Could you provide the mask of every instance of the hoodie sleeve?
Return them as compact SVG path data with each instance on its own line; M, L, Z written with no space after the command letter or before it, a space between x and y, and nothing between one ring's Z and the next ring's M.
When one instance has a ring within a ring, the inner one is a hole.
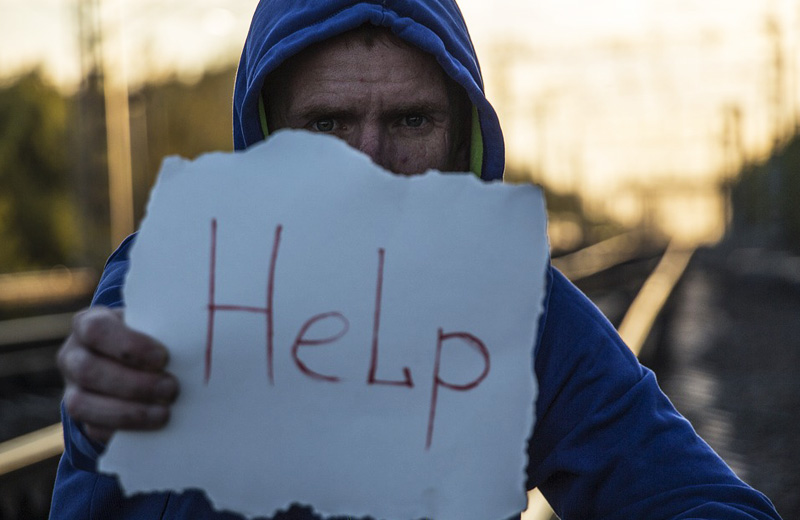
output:
M559 272L553 268L547 312L535 362L535 369L540 386L535 430L529 444L529 489L538 486L561 519L703 518L708 519L778 519L778 515L767 498L742 482L696 433L660 390L653 373L641 365L597 308Z

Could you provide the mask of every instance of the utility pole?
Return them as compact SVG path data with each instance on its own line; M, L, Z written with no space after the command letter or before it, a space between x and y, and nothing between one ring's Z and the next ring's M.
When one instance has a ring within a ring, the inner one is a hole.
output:
M768 16L765 25L767 35L771 48L771 57L769 62L771 85L769 89L769 99L773 131L773 143L777 146L784 141L785 133L785 108L786 103L785 96L785 60L781 28L777 18L773 16Z
M494 71L494 96L497 101L495 105L499 107L499 111L501 115L510 117L513 112L513 98L511 85L513 69L516 64L518 56L520 52L520 45L513 40L502 40L493 44L491 48L491 59Z
M494 79L493 83L494 103L506 134L510 136L515 134L518 108L514 93L514 73L520 63L521 58L528 56L531 52L525 45L510 37L506 37L491 44L490 59ZM507 138L506 143L507 156L514 156L514 150L510 150L513 146L513 141ZM509 150L513 153L508 154Z
M536 130L536 171L532 173L538 178L538 182L545 185L545 171L547 167L546 158L547 160L547 150L548 108L547 99L542 100L540 99L536 104L533 111L533 118Z
M791 133L792 137L796 136L800 131L800 127L798 119L798 89L800 85L798 82L798 49L798 33L800 26L800 4L795 8L795 18L794 23L790 32L789 59L789 71L790 85L789 85L791 112Z
M766 31L772 47L771 52L772 86L769 99L771 105L773 130L773 143L769 161L767 167L767 187L768 203L770 208L769 227L770 239L777 242L781 241L783 230L782 198L787 195L782 193L783 189L783 168L780 153L780 147L785 141L785 134L784 113L785 109L784 84L785 64L781 28L776 16L768 16L766 22Z
M744 162L744 156L742 132L742 118L741 109L738 104L733 103L723 106L723 123L722 140L723 162L723 176L730 179L733 178Z
M738 104L730 104L722 107L723 114L723 127L721 137L722 159L722 173L720 185L723 208L723 223L725 235L729 233L736 228L734 221L734 213L732 196L733 184L737 173L744 163L744 156L742 136L741 109Z
M75 0L73 6L74 19L77 29L81 82L76 98L78 109L75 118L75 131L71 134L74 162L73 181L77 206L80 213L81 246L79 254L80 262L86 266L100 266L108 253L106 242L107 231L105 225L107 194L105 179L106 162L103 148L105 143L104 103L102 91L102 39L98 0Z
M109 188L110 222L110 233L111 247L115 248L122 240L134 230L130 130L129 99L124 38L124 22L123 3L119 0L103 0L103 50L104 76L103 80L106 115L107 149ZM116 81L111 78L113 69Z

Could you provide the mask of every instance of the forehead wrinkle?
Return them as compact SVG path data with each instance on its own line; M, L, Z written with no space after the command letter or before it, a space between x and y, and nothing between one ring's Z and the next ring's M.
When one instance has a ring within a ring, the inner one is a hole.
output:
M451 81L433 56L411 45L395 45L397 37L378 38L371 46L359 40L356 34L348 34L308 48L284 62L268 84L273 97L268 107L268 120L276 123L275 128L286 127L303 128L322 118L331 118L341 121L348 130L376 124L385 129L393 128L397 119L410 115L425 115L433 122L433 128L445 129L426 134L428 138L404 137L381 139L380 150L373 150L374 159L393 171L406 173L421 172L426 168L464 169L468 167L463 156L461 144L470 131L462 129L463 122L468 120L462 113L459 93L451 89Z
M396 111L404 108L423 107L428 106L445 109L449 106L449 100L440 75L434 76L426 81L419 81L420 77L432 76L428 74L417 74L405 75L398 71L393 71L388 77L379 70L361 70L352 75L342 75L341 69L308 67L303 72L299 67L290 82L288 101L292 109L304 112L315 111L326 107L359 112L364 107L372 105Z
M282 81L285 87L290 83L296 83L296 78L302 72L307 77L310 73L319 76L319 81L330 75L333 80L343 80L341 69L352 67L366 67L359 71L364 82L384 83L388 80L393 82L412 81L412 76L402 77L404 73L410 70L416 73L415 77L423 76L425 86L448 81L443 70L434 57L393 34L387 29L370 26L363 26L354 30L314 44L289 58L268 79L264 88L265 93L279 94L286 101L285 88L276 88ZM389 77L379 74L387 69L381 66L388 61L398 62L391 68ZM370 59L358 59L354 57L360 50L371 54ZM373 73L371 77L363 76L364 72ZM398 54L397 49L407 51Z
M395 36L388 32L380 32L375 41L382 45L367 44L356 32L343 34L313 45L289 59L290 67L296 71L300 69L320 71L321 70L329 71L351 67L370 72L385 72L385 63L395 61L391 77L402 76L406 70L414 70L421 74L419 65L423 65L426 75L443 75L443 71L433 56ZM360 54L366 52L370 58L364 59ZM404 52L397 53L398 49Z

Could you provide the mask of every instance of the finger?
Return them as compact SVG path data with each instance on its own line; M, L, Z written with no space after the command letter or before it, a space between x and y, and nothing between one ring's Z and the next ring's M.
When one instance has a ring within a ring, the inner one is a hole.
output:
M156 404L144 404L127 401L83 391L73 386L67 386L64 397L64 405L67 412L72 418L83 423L90 431L102 434L101 430L113 431L121 429L138 430L151 430L163 427L169 419L170 411L168 406Z
M129 366L146 370L161 370L166 365L168 358L167 349L153 338L129 328L122 319L121 311L100 307L77 314L74 319L73 328L77 341L106 356L117 360Z
M147 371L131 368L116 361L98 354L84 347L73 340L68 340L68 345L59 353L58 364L67 383L72 384L85 391L117 398L144 403L153 403L168 404L174 401L178 393L178 382L170 373Z
M84 431L88 437L95 441L98 441L104 443L108 443L115 431L111 429L96 427L84 424Z

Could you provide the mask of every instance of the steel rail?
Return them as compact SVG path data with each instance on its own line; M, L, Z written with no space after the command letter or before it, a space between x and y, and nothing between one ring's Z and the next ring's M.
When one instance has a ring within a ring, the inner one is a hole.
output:
M73 313L57 314L0 321L0 380L25 375L36 374L56 369L55 357L58 346L70 332Z
M71 299L87 298L91 295L97 280L97 275L95 270L88 268L74 268L58 267L49 270L8 274L0 274L0 306L5 307L11 306L16 307L23 306L44 305Z
M0 321L0 352L18 350L15 346L33 343L62 340L70 333L72 320L74 313L61 313L56 314L13 319Z
M567 278L574 282L636 258L640 255L644 238L643 232L638 231L632 231L617 235L574 252L560 257L553 258L552 262L553 266L560 270Z
M17 470L60 455L63 451L63 444L62 425L58 423L4 442L0 444L0 477Z
M672 292L685 271L696 248L692 247L687 248L673 241L669 245L661 260L635 297L618 328L619 335L637 357L655 321Z

